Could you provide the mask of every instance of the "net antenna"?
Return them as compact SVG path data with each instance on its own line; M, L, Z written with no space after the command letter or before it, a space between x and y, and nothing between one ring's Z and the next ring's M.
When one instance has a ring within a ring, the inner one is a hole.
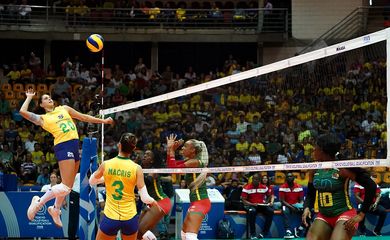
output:
M102 52L101 59L101 97L101 106L103 109L104 105L104 76L105 78L104 69L104 49L102 49L101 52ZM104 160L104 125L102 122L101 127L102 134L101 137L101 164ZM103 111L100 111L101 119L104 119L104 115L105 115Z
M153 97L138 101L106 109L101 110L101 114L105 115L137 108L144 106L153 104L203 91L214 88L248 79L289 68L312 61L321 59L339 54L348 52L352 50L369 46L381 42L386 42L386 52L385 54L386 62L389 63L388 59L390 54L390 27L379 31L356 38L320 49L270 64L232 75L186 88ZM306 166L305 163L299 164L288 163L286 164L280 164L273 167L265 169L264 171L272 171L281 169L288 170L294 169L294 165L298 169L310 169L319 166ZM389 166L389 151L387 151L386 159L377 159L377 161L370 161L366 162L366 167L381 166ZM390 79L390 64L386 64L386 79ZM387 103L389 102L390 84L386 84ZM346 162L342 167L356 167L357 165L350 161L349 166ZM387 149L390 149L389 133L387 135ZM387 116L385 125L390 126L390 117ZM390 106L388 103L386 107L386 112L390 113ZM186 170L175 170L171 169L170 172L182 172ZM323 166L334 166L334 163L324 164ZM199 169L198 172L209 171L204 169Z

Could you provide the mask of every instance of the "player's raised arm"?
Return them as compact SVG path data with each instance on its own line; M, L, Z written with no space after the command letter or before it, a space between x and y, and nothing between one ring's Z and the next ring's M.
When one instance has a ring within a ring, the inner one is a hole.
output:
M31 101L35 95L35 91L34 93L33 89L28 89L26 92L26 99L20 109L20 111L19 111L22 116L23 117L28 120L37 125L42 125L42 120L41 116L27 110Z

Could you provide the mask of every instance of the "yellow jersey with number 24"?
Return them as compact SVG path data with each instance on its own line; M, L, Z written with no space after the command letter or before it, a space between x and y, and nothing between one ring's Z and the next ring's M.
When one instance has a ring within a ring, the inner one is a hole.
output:
M63 106L57 106L52 112L48 112L41 116L43 120L42 128L49 132L53 135L54 139L54 145L71 140L75 139L79 139L77 129L73 120L67 111Z
M137 181L137 177L136 172L139 165L133 162L130 158L126 158L118 156L104 162L104 175L106 191L106 202L105 206L104 211L105 216L113 220L128 220L134 217L137 213L135 199L134 189L136 185Z

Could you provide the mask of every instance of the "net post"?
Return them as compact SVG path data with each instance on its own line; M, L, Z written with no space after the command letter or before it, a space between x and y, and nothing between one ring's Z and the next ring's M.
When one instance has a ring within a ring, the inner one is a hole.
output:
M89 185L88 174L94 172L97 168L97 139L92 137L93 133L89 133L87 138L83 139L82 150L82 154L80 164L80 188L79 225L79 238L89 240L95 239L96 233L97 232L96 225L96 194L95 187L92 187ZM83 202L85 204L80 204Z
M390 107L390 85L389 81L390 77L390 66L389 62L390 50L390 28L387 28L386 31L386 64L386 80L387 78L386 91L387 102L386 109L387 114L386 121L386 127L388 131L388 129L390 125L390 119L389 115ZM390 155L389 151L390 147L390 136L388 133L386 137L387 139L387 154L386 158L388 162L390 159ZM386 165L390 165L389 163Z

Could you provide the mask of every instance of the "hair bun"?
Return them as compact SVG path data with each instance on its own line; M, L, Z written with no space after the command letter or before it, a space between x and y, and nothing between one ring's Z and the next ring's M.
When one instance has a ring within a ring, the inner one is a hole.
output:
M318 137L317 140L317 146L319 146L323 152L327 154L332 157L335 157L336 155L339 151L341 147L341 142L337 135L332 133L326 133L328 134L323 134Z

